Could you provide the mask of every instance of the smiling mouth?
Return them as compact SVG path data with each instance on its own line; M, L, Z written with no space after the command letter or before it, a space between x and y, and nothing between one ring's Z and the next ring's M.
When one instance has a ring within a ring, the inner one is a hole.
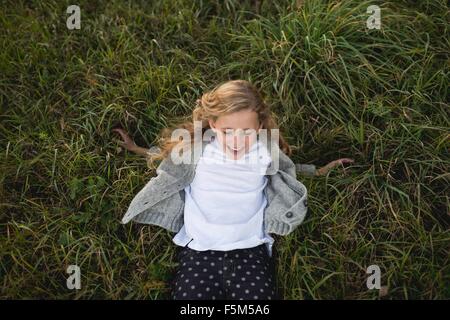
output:
M239 149L235 149L227 147L231 152L235 155L239 154L244 148Z

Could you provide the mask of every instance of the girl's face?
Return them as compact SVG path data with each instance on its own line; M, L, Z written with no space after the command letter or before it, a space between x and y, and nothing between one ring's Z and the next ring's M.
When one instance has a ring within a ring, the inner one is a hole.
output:
M235 160L241 158L244 154L248 152L253 144L257 139L257 134L262 127L262 123L260 123L258 115L255 111L249 110L242 110L226 115L219 116L216 121L209 120L209 124L211 128L216 134L219 143L222 147L227 156Z

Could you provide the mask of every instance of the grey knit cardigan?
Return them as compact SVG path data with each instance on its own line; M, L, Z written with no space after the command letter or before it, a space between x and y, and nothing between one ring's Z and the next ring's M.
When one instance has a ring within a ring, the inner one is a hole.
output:
M183 225L185 189L193 180L198 160L208 142L202 141L192 148L191 163L174 163L170 156L163 159L156 170L157 176L151 178L132 200L127 210L120 223L125 224L132 220L138 223L156 225L173 232L178 232ZM292 232L304 219L308 209L307 198L307 189L296 177L296 170L308 175L313 175L315 171L315 165L299 164L295 165L289 157L276 144L273 144L272 163L278 163L278 166L270 166L267 170L266 174L268 182L264 190L267 202L264 212L264 227L266 232L281 235L286 235Z

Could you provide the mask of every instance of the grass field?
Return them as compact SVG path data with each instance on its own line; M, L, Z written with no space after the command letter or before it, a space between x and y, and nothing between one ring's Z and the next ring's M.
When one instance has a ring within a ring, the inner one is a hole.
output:
M240 78L252 81L259 87L277 115L282 131L295 150L292 159L297 163L314 163L319 167L342 156L355 159L355 164L322 177L297 177L308 187L310 212L304 223L289 236L276 238L278 280L285 299L450 299L449 130L449 10L445 0L404 1L196 1L34 1L16 1L2 1L0 12L0 97L1 101L0 150L0 298L5 299L161 299L168 298L168 279L176 266L173 234L156 226L119 223L133 197L154 174L143 158L121 150L112 129L120 126L129 131L139 145L151 147L161 129L190 114L201 93L226 80ZM74 3L81 7L81 30L68 30L66 7ZM81 270L81 290L66 289L67 266L77 264ZM382 291L366 288L367 266L380 266ZM367 6L375 4L381 7L381 29L367 29Z

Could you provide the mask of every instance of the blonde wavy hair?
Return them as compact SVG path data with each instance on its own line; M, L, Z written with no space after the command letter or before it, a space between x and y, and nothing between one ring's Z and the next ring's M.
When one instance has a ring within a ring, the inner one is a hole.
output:
M270 129L279 129L277 123L275 115L272 113L269 107L264 101L259 91L250 82L243 80L231 80L217 86L212 90L203 94L201 98L196 101L196 105L189 120L179 123L169 128L164 128L160 133L159 144L159 152L150 154L149 153L148 162L149 167L154 168L154 163L167 157L175 146L183 141L173 141L171 137L173 130L182 128L188 130L191 137L191 143L194 143L194 121L201 121L202 125L202 136L206 129L210 128L208 120L216 121L219 116L243 110L251 110L256 112L262 125L262 129L267 129L270 137ZM286 155L291 156L292 150L280 132L279 135L279 144L280 148Z

